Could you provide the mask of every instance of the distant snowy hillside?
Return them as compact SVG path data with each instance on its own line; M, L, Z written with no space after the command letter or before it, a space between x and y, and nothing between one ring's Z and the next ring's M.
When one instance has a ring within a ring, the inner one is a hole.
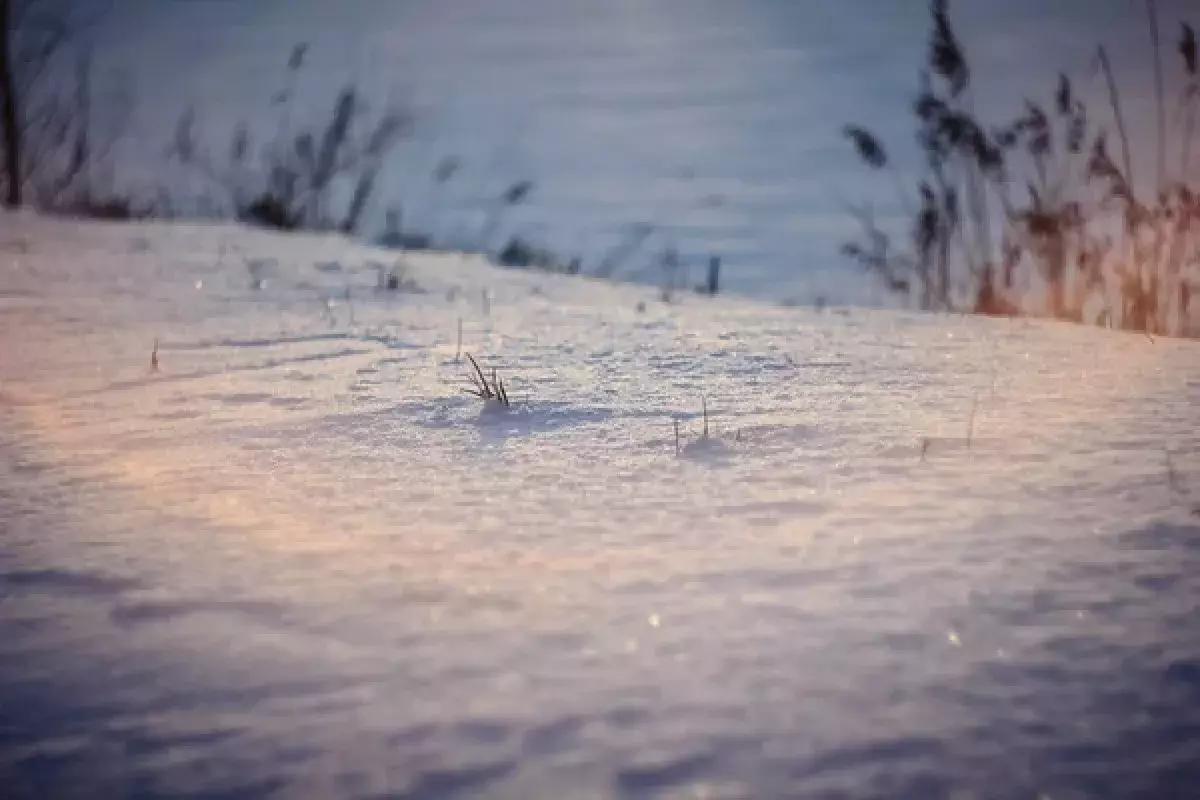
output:
M206 225L101 226L8 215L0 217L0 775L6 797L221 796L246 797L1130 797L1185 798L1200 782L1200 354L1197 344L1053 323L850 310L822 312L682 294L668 305L648 288L494 268L472 257L385 253L332 237L288 236ZM504 380L514 407L486 413L468 393L467 352ZM378 288L396 264L397 292Z

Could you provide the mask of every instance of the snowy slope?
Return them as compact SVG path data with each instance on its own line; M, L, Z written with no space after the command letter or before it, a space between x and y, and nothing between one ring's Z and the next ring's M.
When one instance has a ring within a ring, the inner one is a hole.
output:
M557 797L1185 797L1200 777L1200 436L1200 352L1195 344L1057 324L864 311L819 312L689 296L666 305L649 289L492 268L470 257L407 254L404 292L378 292L376 265L398 257L332 237L281 236L214 226L97 226L9 216L0 221L0 775L8 796ZM461 319L464 348L503 377L516 404L509 414L481 414L455 349Z

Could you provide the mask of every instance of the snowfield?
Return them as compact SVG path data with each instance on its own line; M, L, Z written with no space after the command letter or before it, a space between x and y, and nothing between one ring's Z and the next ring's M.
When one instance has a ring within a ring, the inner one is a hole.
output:
M286 236L208 225L102 226L9 215L0 217L0 775L5 797L622 797L1187 798L1200 786L1200 347L1195 343L1057 324L859 310L816 311L686 295L664 304L654 289L494 268L471 256L384 253L336 237ZM468 395L467 351L504 380L514 407L499 411ZM396 292L379 289L380 270L404 263Z

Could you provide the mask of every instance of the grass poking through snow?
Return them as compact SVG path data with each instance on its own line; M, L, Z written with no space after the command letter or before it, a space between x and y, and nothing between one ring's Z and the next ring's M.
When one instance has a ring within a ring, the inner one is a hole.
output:
M485 404L485 408L496 407L507 409L512 407L503 381L498 376L496 370L492 368L490 380L470 353L466 353L466 357L474 370L468 373L468 377L472 384L472 388L466 388L464 391L481 399Z

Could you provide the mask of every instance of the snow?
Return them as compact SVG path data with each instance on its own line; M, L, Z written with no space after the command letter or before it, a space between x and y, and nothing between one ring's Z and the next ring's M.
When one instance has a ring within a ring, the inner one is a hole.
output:
M1060 324L843 309L821 311L683 294L666 304L649 288L494 268L471 256L382 252L331 236L283 235L210 225L101 225L0 216L0 780L8 796L555 797L1185 797L1200 778L1200 457L1197 453L1200 362L1196 344ZM467 352L505 381L511 410L468 396ZM381 275L398 264L399 291L380 290Z

